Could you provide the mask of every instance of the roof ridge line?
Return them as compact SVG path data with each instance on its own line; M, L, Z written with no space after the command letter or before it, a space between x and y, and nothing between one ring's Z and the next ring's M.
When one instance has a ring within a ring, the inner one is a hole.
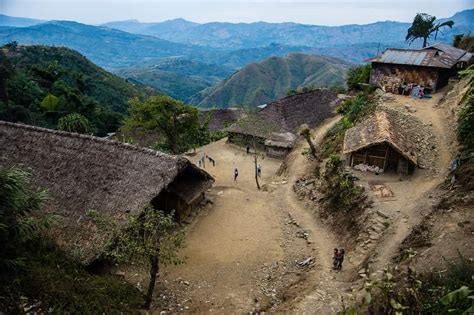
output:
M63 136L68 138L87 139L99 143L111 146L117 146L132 151L137 151L148 155L165 157L173 159L179 159L183 157L176 155L172 155L159 151L154 150L149 148L140 147L136 145L113 140L101 138L96 136L87 135L69 132L59 130L55 130L21 123L16 123L5 121L0 120L0 125L8 126L22 129L40 132L57 135Z

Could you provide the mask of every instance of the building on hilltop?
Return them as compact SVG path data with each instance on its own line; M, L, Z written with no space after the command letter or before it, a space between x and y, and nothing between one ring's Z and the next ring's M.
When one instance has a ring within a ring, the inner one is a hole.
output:
M184 219L203 200L205 191L212 185L213 179L209 174L198 168L185 158L180 156L173 156L148 149L95 137L0 121L0 167L18 167L32 172L32 182L38 189L47 189L49 200L45 208L48 213L53 213L61 217L63 224L53 233L60 247L69 252L79 253L78 259L85 263L90 263L99 257L107 240L95 233L95 227L86 214L90 209L122 221L130 214L138 213L148 204L167 213L175 209L175 217L178 222Z
M270 103L262 109L257 112L257 119L263 128L260 130L258 125L250 130L246 130L237 123L227 128L229 142L245 146L251 144L250 137L258 137L259 149L266 151L267 155L278 158L284 158L292 149L297 137L296 136L297 130L301 125L306 124L312 129L334 114L335 109L341 100L336 93L327 89L318 89L318 90L295 94ZM264 126L268 126L270 130L267 133Z
M378 111L354 127L346 131L344 139L343 152L348 157L348 161L351 167L361 164L377 167L383 171L394 171L397 173L406 175L412 173L418 164L418 158L417 145L412 141L414 137L410 135L406 128L400 124L400 120L394 114L389 111Z
M463 69L469 65L473 58L473 54L446 44L436 44L422 49L404 49L392 48L386 49L383 53L378 56L368 60L372 64L372 68L370 76L370 84L382 88L387 92L398 93L398 88L404 84L411 84L423 86L433 92L445 86L448 82L449 78L456 75L458 71Z

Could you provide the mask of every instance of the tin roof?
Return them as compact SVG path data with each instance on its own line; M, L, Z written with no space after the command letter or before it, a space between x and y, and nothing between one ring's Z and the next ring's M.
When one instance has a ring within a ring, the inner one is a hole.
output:
M456 48L446 44L436 44L422 49L404 49L392 48L386 49L383 53L378 56L368 60L370 62L374 62L396 64L411 65L431 67L442 68L452 68L458 61L468 61L472 58L472 54L461 49Z

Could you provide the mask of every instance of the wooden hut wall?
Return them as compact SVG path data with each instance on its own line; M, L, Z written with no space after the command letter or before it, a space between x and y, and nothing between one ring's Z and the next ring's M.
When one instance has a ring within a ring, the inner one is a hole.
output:
M404 82L419 84L431 88L434 92L437 88L439 69L437 68L406 65L388 64L372 62L372 68L370 78L370 84L377 86L385 85L387 92L398 93L398 86Z
M352 167L359 164L365 164L373 166L377 166L385 171L395 171L400 174L408 174L412 173L414 169L414 165L406 159L395 150L386 144L382 144L378 145L375 145L358 151L351 154L351 158L350 162Z
M234 132L228 132L228 142L241 146L246 147L248 144L253 150L253 143L254 137L251 136L246 134ZM256 136L257 140L257 141L256 145L258 150L265 151L265 147L264 143L265 139Z
M266 152L267 156L274 158L281 159L285 158L289 153L291 149L282 147L268 146L266 146Z

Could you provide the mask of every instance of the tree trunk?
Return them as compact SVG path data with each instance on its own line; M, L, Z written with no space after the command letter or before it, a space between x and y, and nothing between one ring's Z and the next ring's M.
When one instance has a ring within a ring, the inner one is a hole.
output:
M423 47L424 49L427 45L427 39L429 38L425 37L423 39Z
M311 153L314 156L312 157L318 158L317 155L315 147L311 139L311 137L309 134L305 136L306 139L309 145Z
M145 297L145 301L144 306L145 310L150 308L154 290L158 272L159 272L159 269L158 254L151 257L150 258L150 278L147 293Z

